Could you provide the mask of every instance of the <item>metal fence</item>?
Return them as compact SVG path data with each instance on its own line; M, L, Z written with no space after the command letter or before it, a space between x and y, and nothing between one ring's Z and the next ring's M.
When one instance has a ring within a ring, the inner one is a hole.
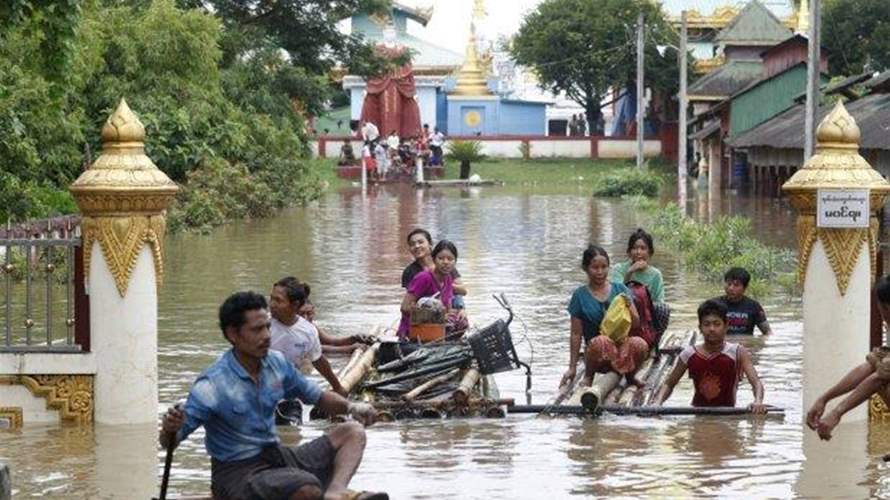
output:
M83 283L81 241L76 228L66 227L60 230L47 223L47 230L42 234L31 231L18 232L8 226L0 239L0 257L2 264L2 286L5 293L3 306L0 312L3 316L0 343L0 352L81 352L89 349L87 311Z

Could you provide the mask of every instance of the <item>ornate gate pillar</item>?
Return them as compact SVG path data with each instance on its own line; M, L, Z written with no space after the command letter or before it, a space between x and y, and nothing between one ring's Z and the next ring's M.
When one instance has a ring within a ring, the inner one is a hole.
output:
M91 349L96 357L97 372L94 385L94 418L98 423L117 424L156 422L158 409L157 333L157 288L163 277L163 242L165 231L165 210L179 188L144 153L145 128L123 99L102 128L102 155L69 187L83 215L82 228L85 277L90 304Z
M819 395L832 385L854 366L862 362L869 349L870 292L874 277L878 228L877 211L881 208L890 189L890 184L859 155L860 129L840 101L818 127L816 153L782 187L798 212L797 229L799 248L799 277L803 284L803 407L805 411ZM863 420L867 414L863 407L849 413L845 421Z

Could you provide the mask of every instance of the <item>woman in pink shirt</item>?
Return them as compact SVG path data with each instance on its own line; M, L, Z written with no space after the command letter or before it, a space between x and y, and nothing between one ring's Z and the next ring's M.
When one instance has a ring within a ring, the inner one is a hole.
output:
M453 311L451 307L454 291L454 280L453 273L458 253L455 245L447 240L440 240L432 251L434 265L433 269L420 272L414 276L407 288L401 306L402 317L398 332L399 337L403 339L407 337L410 325L410 314L416 307L419 299L427 297L437 297L446 308L448 319L445 330L450 333L467 328L467 320L461 311Z

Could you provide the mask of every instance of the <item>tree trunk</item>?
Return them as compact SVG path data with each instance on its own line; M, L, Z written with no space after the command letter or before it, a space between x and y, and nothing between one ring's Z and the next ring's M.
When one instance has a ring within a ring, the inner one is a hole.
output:
M600 135L604 134L604 130L598 130L597 126L600 120L602 113L599 102L601 102L595 98L593 99L588 99L585 104L587 123L587 135Z
M460 179L465 180L469 179L470 173L471 163L467 160L462 160L460 166Z

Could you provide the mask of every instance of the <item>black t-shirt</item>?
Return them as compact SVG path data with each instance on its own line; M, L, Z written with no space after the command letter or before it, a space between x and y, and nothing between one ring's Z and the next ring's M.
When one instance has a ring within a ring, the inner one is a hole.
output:
M401 279L401 283L403 288L407 288L411 281L416 275L424 270L423 266L416 261L414 261L406 267L403 271ZM460 274L456 267L452 273L452 277L456 279L460 278Z
M737 302L731 302L725 296L714 299L725 305L728 311L727 315L728 329L727 334L732 334L753 335L754 327L766 321L766 315L761 305L756 301L746 296Z

